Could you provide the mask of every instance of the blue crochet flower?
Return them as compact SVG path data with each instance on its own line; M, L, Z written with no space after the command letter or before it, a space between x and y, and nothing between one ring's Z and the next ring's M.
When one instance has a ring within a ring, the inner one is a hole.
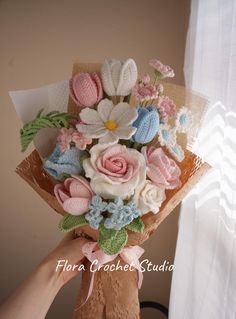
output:
M111 215L110 217L106 218L104 224L105 228L119 230L125 226L131 223L135 218L139 217L141 213L140 212L137 208L134 202L130 201L129 203L125 205L122 199L118 197L115 200L107 205L106 209Z
M185 157L184 152L181 146L177 144L176 144L172 146L167 146L168 150L173 157L178 161L180 162L183 161L184 157Z
M66 152L61 152L61 150L58 144L57 144L53 152L49 157L45 159L43 166L46 171L52 176L56 179L61 179L63 175L67 174L70 175L78 175L82 172L82 168L81 164L80 159L84 152L77 149L78 148L72 147L71 149L64 151Z
M160 119L159 120L159 115L157 111L155 106L150 106L146 108L144 107L140 107L137 109L138 113L138 117L134 122L132 125L138 129L136 131L132 138L136 142L143 144L149 143L156 135L159 129Z
M176 130L181 133L186 133L190 127L192 123L192 115L190 111L187 107L183 106L184 107L181 107L177 114L176 119L176 124L175 122L176 128Z
M102 212L105 212L107 209L107 203L103 201L101 197L97 195L93 196L91 201L89 205L89 210L87 214L86 212L85 218L89 223L92 229L98 229L100 224L103 219Z

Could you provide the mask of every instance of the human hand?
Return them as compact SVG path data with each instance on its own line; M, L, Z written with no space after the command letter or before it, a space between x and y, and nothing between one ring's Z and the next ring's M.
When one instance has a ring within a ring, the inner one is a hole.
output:
M83 264L84 256L82 252L82 248L84 244L88 242L88 240L81 237L77 238L74 232L69 232L71 233L66 234L62 241L59 244L43 261L41 267L48 268L54 278L57 282L60 288L79 273L79 266ZM63 270L63 267L58 267L60 261L60 265L67 263L69 265L75 266L75 269L67 270Z
M60 243L40 264L17 289L0 308L0 319L7 319L15 318L20 319L44 319L49 308L60 288L78 273L78 268L70 271L65 271L61 268L56 271L58 260L68 260L68 263L72 265L81 265L84 258L82 251L83 245L89 240L82 238L76 238L73 232L66 235Z

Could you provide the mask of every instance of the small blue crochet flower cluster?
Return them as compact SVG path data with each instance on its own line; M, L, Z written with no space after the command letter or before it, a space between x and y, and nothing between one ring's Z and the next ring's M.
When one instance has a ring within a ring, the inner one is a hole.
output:
M118 197L114 199L114 202L106 203L108 202L103 201L101 197L95 194L92 199L89 206L89 212L84 216L89 223L92 228L98 229L101 221L105 219L104 224L105 228L119 230L132 222L133 220L141 215L140 211L137 208L134 202L131 201L126 204L125 205L122 199ZM112 215L106 218L101 214L106 211Z
M103 201L101 197L97 195L93 196L91 201L89 205L89 212L85 214L85 219L89 222L90 226L94 229L98 229L101 221L102 221L104 217L103 217L101 213L106 211L107 205L107 203Z
M159 115L155 106L151 106L147 107L140 107L136 110L138 110L138 117L132 125L138 129L136 131L132 138L136 142L143 144L149 143L156 135L158 133L159 127L160 122Z
M46 171L47 171L49 175L53 176L56 179L60 179L63 174L73 175L77 175L81 174L82 170L82 168L80 160L81 157L84 152L77 149L78 148L72 147L71 149L67 150L64 152L62 152L58 144L57 144L53 152L49 157L45 159L43 166Z
M130 201L129 203L125 204L121 198L117 197L115 200L107 205L107 211L112 215L108 218L106 218L104 225L106 228L111 229L119 230L125 226L129 224L136 218L140 216L140 212L137 208L134 202Z

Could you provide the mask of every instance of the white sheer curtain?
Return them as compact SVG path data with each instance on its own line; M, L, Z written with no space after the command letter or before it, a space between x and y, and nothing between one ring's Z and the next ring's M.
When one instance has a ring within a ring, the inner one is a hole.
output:
M170 319L236 319L236 313L236 0L192 0L190 21L187 41L185 61L185 74L186 86L209 97L211 102L211 106L207 114L194 149L197 153L212 165L213 169L198 184L183 202L179 224L179 231L171 293L170 310Z

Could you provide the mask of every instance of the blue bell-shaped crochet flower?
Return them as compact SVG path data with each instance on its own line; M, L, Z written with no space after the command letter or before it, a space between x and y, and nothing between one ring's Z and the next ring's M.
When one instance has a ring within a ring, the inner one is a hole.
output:
M132 137L134 141L143 144L149 143L156 135L158 133L159 127L160 122L159 115L155 107L156 106L151 106L147 107L140 107L136 110L138 110L138 117L132 125L137 128L137 129L136 133Z
M57 144L53 152L50 156L46 158L43 164L44 169L48 172L48 174L52 176L56 179L60 180L62 179L64 174L69 175L79 175L82 171L81 161L81 157L84 153L85 152L81 151L74 147L64 152L61 152L59 145Z

